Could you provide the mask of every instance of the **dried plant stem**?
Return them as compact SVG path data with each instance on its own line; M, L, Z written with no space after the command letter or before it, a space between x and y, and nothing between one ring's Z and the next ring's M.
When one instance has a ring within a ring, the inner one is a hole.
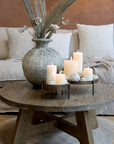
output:
M46 38L50 38L52 36L53 32L53 31L49 29L50 25L52 24L56 24L62 19L63 15L68 8L75 2L77 1L75 0L60 0L60 2L53 8L52 8L50 12L46 14L46 7L45 0L36 0L34 1L34 5L35 13L34 12L31 4L31 0L22 0L25 6L30 18L31 23L35 32L37 38L45 38L45 36L47 32L49 32L48 36ZM37 17L41 17L43 21L42 22L41 24L37 25L35 22L35 16Z
M54 33L54 31L50 31L47 37L46 38L46 39L50 39L51 37Z
M29 31L27 30L33 37L34 38L35 38L33 34Z
M75 2L77 1L75 0L60 0L60 2L53 8L52 9L50 12L50 14L49 12L46 18L45 24L43 29L46 30L51 24L56 24L62 19L63 15L68 8ZM43 33L45 36L45 30L44 33Z

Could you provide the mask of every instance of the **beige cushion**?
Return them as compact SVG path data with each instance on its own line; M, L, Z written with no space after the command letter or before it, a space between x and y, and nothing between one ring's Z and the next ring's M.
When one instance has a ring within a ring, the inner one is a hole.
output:
M72 30L72 34L70 46L70 50L69 52L70 58L73 54L73 52L77 52L75 51L79 50L79 43L78 30L74 29L76 30Z
M69 58L69 51L71 39L72 31L68 33L59 33L57 32L56 34L52 34L54 35L50 38L53 39L53 40L54 41L49 43L49 47L51 47L57 51L58 53L59 51L60 56L61 54L62 59L66 59Z
M62 34L67 33L72 33L70 42L69 53L70 58L71 57L74 51L75 53L79 48L79 44L78 31L77 29L73 30L60 29L56 31L58 32L56 33L64 33ZM66 48L66 50L67 50L67 49Z
M0 27L0 60L3 60L8 58L8 40L6 30L4 27Z
M87 25L77 24L77 25L79 36L80 45L79 50L84 53L84 58L95 59L112 60L114 60L114 56L113 41L113 24L107 25L95 26Z
M22 66L22 62L21 61L17 62L15 62L8 60L0 60L0 81L9 81L14 80L12 81L17 80L26 80L26 79L23 72Z
M18 28L6 28L7 33L8 37L9 47L9 58L11 58L24 57L25 54L31 49L36 46L36 43L32 42L32 38L33 38L28 31L22 32L24 33L19 33L18 30ZM29 31L31 31L30 28ZM33 34L33 29L32 32Z

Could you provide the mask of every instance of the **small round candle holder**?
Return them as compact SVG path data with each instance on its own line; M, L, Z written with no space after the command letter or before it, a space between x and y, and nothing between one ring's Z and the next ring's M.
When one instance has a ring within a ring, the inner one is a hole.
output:
M45 82L43 82L42 87L42 96L43 100L45 97L44 93L45 89L47 91L55 91L55 93L56 95L58 91L62 91L61 92L63 96L64 91L68 91L68 100L70 97L70 84L56 85L45 84L47 83Z
M92 85L92 95L94 95L94 83L96 83L100 80L98 79L96 79L92 81L77 81L79 82L75 81L69 81L70 84L81 85L93 84Z

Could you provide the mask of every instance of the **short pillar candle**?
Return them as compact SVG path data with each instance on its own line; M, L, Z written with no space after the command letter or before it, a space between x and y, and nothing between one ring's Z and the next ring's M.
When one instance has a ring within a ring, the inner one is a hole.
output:
M93 79L93 69L88 67L89 68L84 68L83 75L83 76L86 80L87 81L92 81Z
M79 61L78 62L78 72L82 71L83 67L83 53L78 51L76 52L74 52L73 55L73 60Z
M65 84L65 74L56 74L56 85L60 85Z
M46 83L48 84L49 81L54 81L52 82L56 83L56 76L57 70L57 66L52 64L53 65L48 65L47 68L47 74Z
M64 63L64 73L66 76L66 77L70 78L70 75L74 73L78 73L78 61L72 60L65 60Z

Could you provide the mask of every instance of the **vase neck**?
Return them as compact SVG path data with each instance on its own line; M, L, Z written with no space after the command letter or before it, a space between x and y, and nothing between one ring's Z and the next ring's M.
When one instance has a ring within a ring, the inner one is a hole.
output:
M48 46L49 42L36 42L36 47L39 48L48 48Z
M43 38L45 39L33 39L34 42L36 42L36 47L39 48L48 48L49 41L50 42L54 41L51 39L47 39Z

